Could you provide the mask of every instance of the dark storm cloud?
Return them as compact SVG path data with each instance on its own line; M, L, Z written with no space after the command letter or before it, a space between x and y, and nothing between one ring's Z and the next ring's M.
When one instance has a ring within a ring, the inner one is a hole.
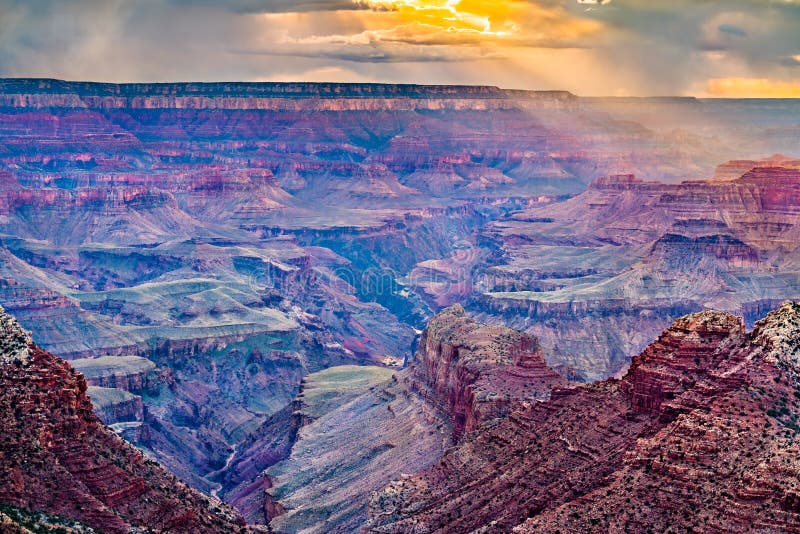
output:
M204 6L239 13L276 13L299 12L330 11L360 9L365 8L350 0L318 0L302 1L280 0L166 0L166 3L181 7L193 7Z
M720 24L718 28L720 32L741 37L747 37L747 32L743 29L739 27L732 24Z

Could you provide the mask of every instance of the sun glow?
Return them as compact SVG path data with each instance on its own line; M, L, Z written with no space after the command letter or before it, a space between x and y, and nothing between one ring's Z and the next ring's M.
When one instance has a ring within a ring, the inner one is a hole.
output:
M438 27L450 32L473 32L477 34L488 36L504 36L509 35L517 28L515 24L506 22L503 29L493 29L492 16L503 15L503 3L499 2L488 9L485 3L460 0L367 0L356 4L365 5L376 10L384 10L394 12L410 22L417 22Z
M497 0L491 3L474 0L352 0L354 5L363 9L347 12L349 20L361 22L361 33L316 35L311 40L319 41L371 44L378 42L423 45L435 45L509 47L561 47L577 45L580 39L596 33L602 25L595 21L571 16L561 6L541 4L524 0ZM289 37L292 42L297 42L293 35Z
M347 69L371 77L372 65L395 64L394 70L422 80L437 80L445 72L459 83L492 79L496 84L517 87L574 88L570 82L576 77L588 78L593 87L597 85L597 61L592 60L591 43L603 31L604 23L575 15L556 3L543 3L526 0L496 0L492 3L474 0L351 0L354 8L321 13L317 12L266 13L257 15L265 29L259 41L261 47L270 53L312 58L316 61L342 61L352 65L369 64L371 68L357 67ZM480 63L477 69L472 62Z

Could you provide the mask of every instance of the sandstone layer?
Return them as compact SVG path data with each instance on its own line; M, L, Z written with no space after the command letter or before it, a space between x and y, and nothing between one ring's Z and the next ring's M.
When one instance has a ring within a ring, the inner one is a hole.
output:
M304 376L338 365L381 365L398 368L412 356L416 334L438 310L460 301L472 316L536 333L553 368L566 377L589 380L622 373L628 360L675 317L710 305L746 314L748 322L783 298L797 297L795 231L781 225L780 206L795 203L791 157L757 161L762 155L796 150L799 107L787 102L736 103L682 99L584 99L560 92L519 92L490 87L280 83L156 84L105 84L19 79L0 81L0 301L50 352L90 367L121 356L120 369L88 379L97 389L98 412L125 436L198 490L226 495L229 461L269 432L275 441L252 457L266 459L291 446L293 423L293 403ZM744 204L756 224L724 227L716 213L662 227L662 210L695 210L703 200L734 208L736 191L754 192ZM503 399L481 400L458 417L455 433L503 411ZM618 207L621 225L605 225L596 237L569 217L599 213L613 221ZM769 167L771 194L760 194L758 184L739 183L736 173L756 173L755 167ZM714 187L697 183L727 158L739 161L720 170ZM622 186L596 177L632 173L643 181ZM659 203L647 196L646 180L665 181ZM144 358L156 371L121 370L131 358ZM417 380L420 394L451 388L447 381L431 384ZM237 485L264 467L260 461L243 465ZM692 250L685 261L675 251Z
M583 378L595 380L623 372L631 356L639 351L670 321L686 313L707 308L719 309L744 316L748 325L786 298L798 298L798 233L800 229L800 168L785 158L769 158L763 161L733 162L728 166L744 172L738 178L690 181L674 184L641 181L631 174L597 178L586 191L566 201L545 206L535 206L491 224L489 234L501 247L494 264L483 270L477 285L481 292L470 306L485 320L501 320L537 335L547 350L550 364L590 371Z
M268 424L235 455L225 476L227 496L255 521L267 520L274 532L355 532L366 522L369 495L397 477L408 477L437 463L448 447L467 439L472 431L502 421L516 403L548 399L552 389L566 386L568 382L547 367L536 339L503 327L481 325L470 319L458 304L435 316L422 334L415 356L404 371L393 371L371 367L335 367L308 376L291 412ZM260 501L261 511L253 506Z

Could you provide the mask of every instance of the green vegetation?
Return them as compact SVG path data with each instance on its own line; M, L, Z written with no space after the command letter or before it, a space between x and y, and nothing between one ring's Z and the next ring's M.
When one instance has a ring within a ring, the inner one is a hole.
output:
M25 532L25 530L35 533L68 534L93 534L97 532L93 529L74 520L16 508L0 503L0 532Z

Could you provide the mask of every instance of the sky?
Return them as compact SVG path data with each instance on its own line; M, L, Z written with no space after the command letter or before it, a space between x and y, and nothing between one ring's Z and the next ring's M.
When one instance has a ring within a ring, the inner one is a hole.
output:
M691 95L703 97L800 97L800 0L412 0L44 0L0 0L0 77L39 77L99 81L310 81L496 85L507 88L568 90L580 95Z

